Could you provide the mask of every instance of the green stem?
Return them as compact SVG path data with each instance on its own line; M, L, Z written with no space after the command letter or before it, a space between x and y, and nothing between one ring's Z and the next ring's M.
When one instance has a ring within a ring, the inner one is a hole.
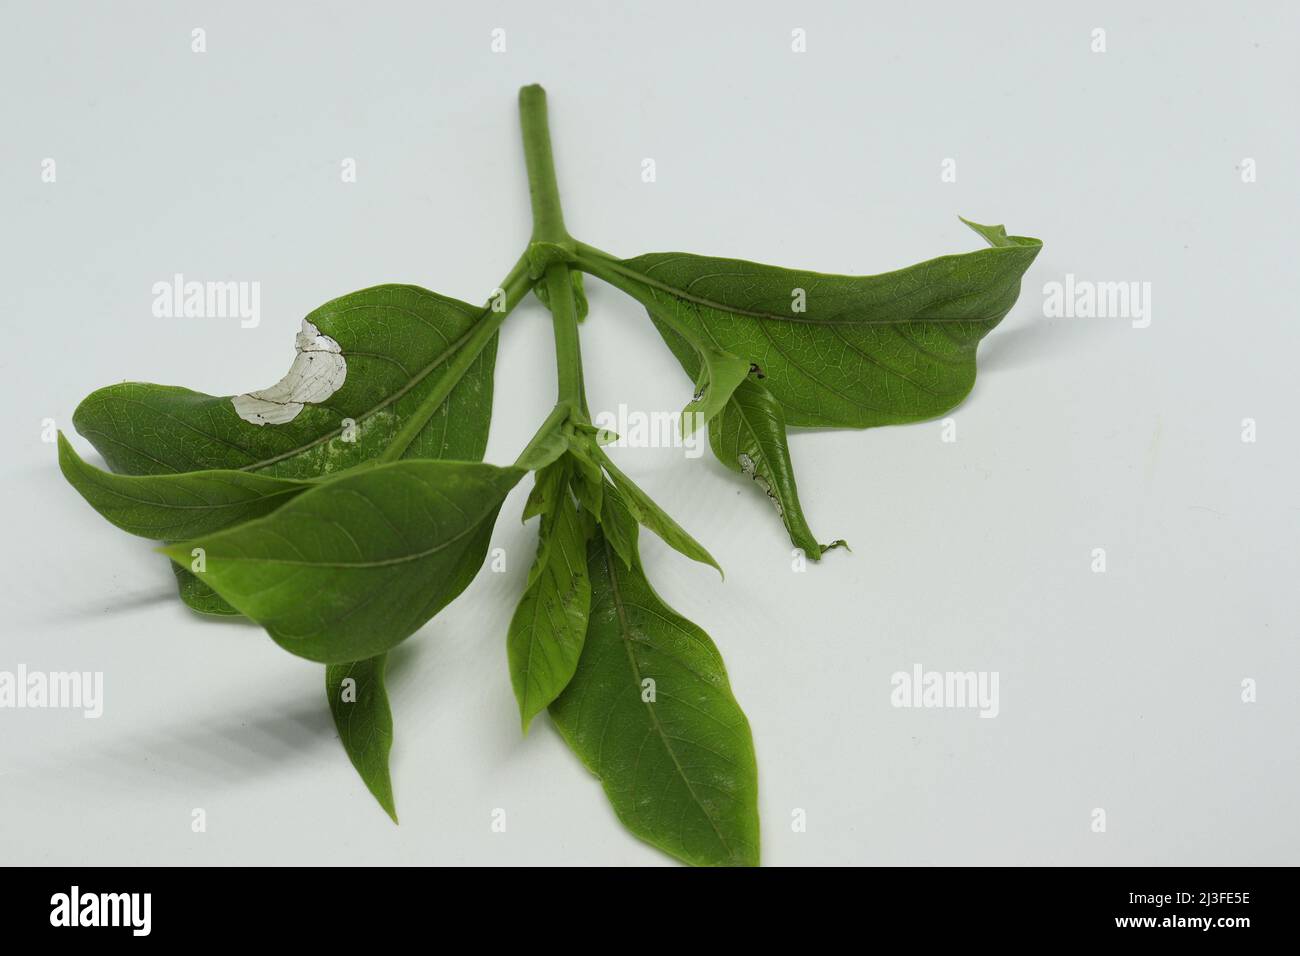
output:
M573 258L576 245L564 225L549 132L546 93L539 85L531 85L520 89L520 119L533 216L533 232L528 255L534 275L546 284L548 304L552 314L556 352L559 403L571 405L580 416L587 416L577 323L577 306L568 261Z
M572 244L564 224L550 140L546 94L540 85L531 85L521 88L519 96L520 116L534 225L533 242Z
M543 280L546 284L553 325L556 353L558 388L558 401L572 405L585 413L586 406L583 382L576 304L569 267L561 261L548 266Z
M632 297L644 303L653 298L653 290L658 289L683 301L692 301L683 297L681 291L625 267L617 257L579 241L576 245L577 253L574 262L575 267L610 284ZM666 309L654 312L654 318L676 332L702 355L708 350L709 345L701 339L700 335L675 316L672 310Z
M634 290L641 290L652 286L648 278L623 266L621 260L614 256L585 243L577 242L574 266L636 297ZM659 287L673 294L677 291L666 286Z
M528 257L526 253L518 261L485 306L480 318L461 339L462 344L449 360L445 371L433 389L395 435L378 459L381 463L399 460L435 413L443 404L496 333L507 316L532 288L534 282L529 276Z

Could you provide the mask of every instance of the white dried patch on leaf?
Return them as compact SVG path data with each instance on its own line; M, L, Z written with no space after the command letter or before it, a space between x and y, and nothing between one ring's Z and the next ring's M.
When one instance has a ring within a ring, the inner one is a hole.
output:
M744 475L750 478L763 490L779 516L784 517L784 511L783 506L778 496L772 489L766 478L757 471L757 464L750 456L742 452L738 458L738 462Z
M306 404L324 402L342 386L346 377L346 362L338 342L320 332L314 324L305 320L295 342L296 354L290 369L280 381L268 388L236 396L231 399L235 409L242 419L256 425L283 424L293 420Z

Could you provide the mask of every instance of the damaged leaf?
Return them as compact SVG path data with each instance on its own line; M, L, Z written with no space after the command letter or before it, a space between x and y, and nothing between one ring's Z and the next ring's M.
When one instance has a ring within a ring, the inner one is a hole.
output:
M623 261L582 245L578 265L640 300L686 372L697 382L709 379L710 362L722 353L747 362L750 373L728 393L728 401L710 422L710 442L718 458L729 468L750 477L775 506L794 544L815 560L842 540L819 546L809 529L799 506L785 426L858 427L915 421L938 416L960 402L974 385L977 342L1003 319L1019 295L1020 279L1041 248L1040 240L1008 236L1002 226L985 226L963 220L992 247L968 254L946 256L883 275L856 277L828 275L734 260L675 253L650 254Z
M131 533L163 541L185 604L207 615L249 617L293 654L325 664L326 696L343 748L375 800L397 821L389 765L394 726L385 684L387 654L464 590L483 564L500 507L524 474L537 473L522 512L539 519L538 550L507 635L507 660L524 730L545 709L570 747L599 779L619 819L638 837L691 865L756 865L760 859L756 762L749 724L735 699L718 650L704 632L663 603L647 580L637 547L642 524L686 557L718 567L711 555L619 469L600 446L614 435L591 424L577 326L588 310L583 273L597 276L639 300L695 385L681 421L684 436L707 422L713 453L767 496L795 544L814 559L841 542L819 547L803 515L788 446L786 426L860 427L914 421L940 414L959 402L973 386L977 344L1009 311L1041 242L968 222L992 247L875 276L839 276L687 254L649 254L624 261L574 239L564 226L542 88L520 90L520 111L533 224L531 240L486 306L477 307L410 285L380 285L330 301L304 318L287 373L273 385L222 398L177 387L129 382L97 390L76 408L73 425L98 449L111 471L94 468L59 435L59 464L68 481L102 516ZM497 330L530 289L550 309L555 341L557 401L511 468L482 463L490 425Z
M813 560L820 559L823 549L809 528L800 503L788 446L782 408L763 384L751 377L737 388L724 410L709 426L710 445L716 457L729 468L750 478L768 498L787 529L791 542Z
M482 422L490 419L496 335L466 363L463 351L486 310L412 285L383 285L335 298L308 315L297 341L294 368L344 361L347 373L325 376L315 389L283 385L238 396L217 397L174 386L127 383L102 388L86 398L74 412L74 427L97 448L114 473L159 474L233 468L283 478L311 478L340 471L381 455L409 419L424 412L426 401L436 406L402 455L408 458L478 459L486 444ZM275 397L302 399L293 415L276 416L265 406ZM313 351L324 337L337 345L338 351ZM312 380L305 370L296 380Z

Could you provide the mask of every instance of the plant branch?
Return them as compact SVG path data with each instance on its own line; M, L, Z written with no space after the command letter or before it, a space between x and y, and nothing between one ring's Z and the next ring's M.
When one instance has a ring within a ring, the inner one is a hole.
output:
M557 262L548 266L543 280L546 284L550 309L552 314L556 352L558 387L558 401L572 405L585 416L586 412L576 306L569 267L565 263Z
M466 335L463 344L449 359L446 372L416 410L405 422L378 458L382 462L392 462L400 459L437 410L444 402L494 336L505 319L531 289L535 282L529 277L528 257L526 252L518 261L485 306L479 319Z
M564 224L549 133L546 94L541 86L533 85L521 88L519 98L521 128L533 215L533 232L528 254L532 274L545 284L548 305L552 313L556 351L559 402L571 405L577 414L586 418L586 408L577 323L577 306L568 262L574 258L577 244L569 235Z
M572 246L573 242L565 228L560 201L549 132L546 93L539 84L522 87L519 96L520 116L534 225L532 238L534 242Z

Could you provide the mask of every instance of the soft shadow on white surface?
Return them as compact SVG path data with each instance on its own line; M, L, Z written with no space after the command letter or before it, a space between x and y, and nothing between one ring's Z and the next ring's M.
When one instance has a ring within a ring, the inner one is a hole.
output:
M237 787L243 783L284 772L290 764L319 760L321 756L346 762L325 698L322 668L321 694L314 699L286 698L281 683L241 683L234 687L205 687L201 691L209 706L199 705L185 724L179 725L162 716L155 728L132 727L120 733L96 737L94 746L76 745L18 758L5 766L5 777L20 781L24 776L76 778L80 786L94 784L131 789L140 787L145 764L156 786L158 774L168 783L209 788ZM401 681L420 656L419 643L409 642L390 652L388 671L390 684ZM239 701L234 715L228 704Z

